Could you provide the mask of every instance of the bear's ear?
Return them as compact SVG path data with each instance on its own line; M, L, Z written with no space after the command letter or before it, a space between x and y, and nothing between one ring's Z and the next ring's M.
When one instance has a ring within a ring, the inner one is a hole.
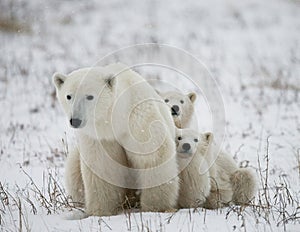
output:
M212 143L213 139L213 133L209 132L205 132L207 133L204 133L205 139L208 143L208 144Z
M205 135L206 141L209 143L207 144L212 144L214 139L214 134L211 132L206 132Z
M112 74L110 75L109 75L105 78L105 82L107 86L111 89L112 89L115 84L116 80L115 76Z
M53 80L53 82L56 88L58 89L62 88L61 87L64 83L67 77L67 76L64 75L59 73L55 73L52 78Z
M192 92L188 94L187 95L193 104L195 101L197 96L196 93Z

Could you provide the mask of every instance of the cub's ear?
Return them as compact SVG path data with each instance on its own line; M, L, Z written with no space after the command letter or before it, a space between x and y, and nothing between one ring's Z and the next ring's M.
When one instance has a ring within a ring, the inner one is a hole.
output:
M54 84L57 89L60 89L61 87L64 83L67 77L67 76L64 75L59 73L55 73L52 78Z
M205 139L209 144L212 143L214 135L213 137L213 133L209 132L207 132L205 133L204 134Z
M196 93L192 92L190 93L187 94L187 95L191 101L193 103L194 103L197 97Z

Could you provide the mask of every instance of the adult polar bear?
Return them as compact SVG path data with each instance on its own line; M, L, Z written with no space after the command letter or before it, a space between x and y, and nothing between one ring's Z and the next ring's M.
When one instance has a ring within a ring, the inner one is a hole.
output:
M72 194L77 189L84 189L84 195L79 197L84 198L85 211L89 215L110 215L115 214L123 203L126 187L141 189L141 210L146 211L164 211L171 210L176 207L179 189L178 173L176 159L176 151L174 139L175 135L175 126L167 106L152 87L138 74L124 65L119 63L101 67L95 67L76 70L68 75L54 74L53 79L57 92L57 96L68 118L70 124L75 130L79 153L76 151L67 158L67 164L66 176L68 184L72 189L66 189ZM80 180L82 176L83 186ZM133 169L125 168L128 166ZM130 183L126 182L130 179Z

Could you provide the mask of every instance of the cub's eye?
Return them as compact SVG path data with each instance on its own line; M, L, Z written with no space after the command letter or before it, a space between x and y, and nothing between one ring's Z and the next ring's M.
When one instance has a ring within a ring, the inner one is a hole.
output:
M182 140L182 137L179 136L177 139L180 140Z
M67 100L71 100L72 96L71 98L71 95L68 95L66 96Z
M181 102L179 103L184 104L184 101L182 100L179 101Z
M169 99L165 99L165 103L168 103L169 101Z
M93 95L89 95L85 98L88 100L93 100L94 98L94 96Z
M197 138L193 140L195 141L193 142L196 142L197 144L198 140Z

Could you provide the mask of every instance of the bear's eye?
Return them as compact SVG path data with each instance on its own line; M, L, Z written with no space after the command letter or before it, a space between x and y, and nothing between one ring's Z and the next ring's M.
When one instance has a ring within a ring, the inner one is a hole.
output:
M197 138L193 140L195 141L193 142L196 142L197 144L198 140Z
M67 100L71 100L72 96L71 98L71 95L68 95L66 96Z
M182 100L179 101L181 102L179 103L184 104L184 101Z
M93 95L89 95L85 98L88 100L93 100L94 98L94 96Z
M182 140L182 137L179 136L177 139L180 140Z
M169 101L169 99L165 99L165 103L168 103Z

